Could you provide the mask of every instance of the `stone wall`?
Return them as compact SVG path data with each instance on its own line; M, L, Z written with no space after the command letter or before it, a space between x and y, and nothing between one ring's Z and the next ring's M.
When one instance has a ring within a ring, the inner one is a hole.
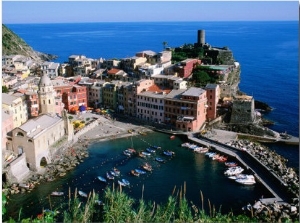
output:
M6 176L9 183L20 183L30 175L30 171L26 164L26 155L24 152L23 154L9 164L5 170Z

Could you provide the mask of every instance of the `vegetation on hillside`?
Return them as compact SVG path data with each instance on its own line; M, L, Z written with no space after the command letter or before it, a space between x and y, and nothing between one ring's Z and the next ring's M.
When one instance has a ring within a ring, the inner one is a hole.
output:
M39 52L36 51L31 48L27 43L11 30L6 26L2 23L2 55L21 55L32 58L35 61L48 61L57 58L57 56L52 55Z
M173 195L169 197L165 204L159 204L152 202L147 203L142 199L136 201L123 192L121 187L118 189L112 188L105 188L103 203L99 203L99 197L96 193L91 192L84 202L82 197L77 197L77 190L75 191L75 195L72 199L70 190L69 193L69 200L67 204L62 205L63 210L59 210L55 207L50 210L45 210L35 218L17 219L17 220L10 218L6 220L7 216L2 212L2 216L5 221L12 223L17 222L37 222L130 222L134 223L141 222L202 222L258 222L258 219L245 215L235 215L231 212L227 214L222 214L221 211L217 211L208 199L209 213L206 213L204 209L204 200L201 192L202 208L196 207L193 203L188 201L185 197L185 187L180 189L175 197L175 188Z

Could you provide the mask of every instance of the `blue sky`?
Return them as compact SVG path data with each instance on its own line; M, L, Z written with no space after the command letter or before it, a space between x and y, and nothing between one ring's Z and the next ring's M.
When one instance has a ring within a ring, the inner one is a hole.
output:
M2 24L25 23L59 23L82 22L118 22L122 21L126 22L137 21L270 21L279 20L283 21L292 20L299 20L299 1L4 1L2 3Z

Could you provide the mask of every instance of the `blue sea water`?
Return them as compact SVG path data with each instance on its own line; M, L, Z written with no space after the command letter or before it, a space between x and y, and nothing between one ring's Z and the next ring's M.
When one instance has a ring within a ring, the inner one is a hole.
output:
M134 56L137 51L148 50L159 52L163 50L163 42L166 41L170 47L176 47L184 44L197 42L197 30L202 29L206 31L206 42L213 46L227 46L232 50L235 58L241 65L241 77L240 90L254 96L256 100L265 102L275 109L264 117L275 122L271 128L279 132L287 131L291 135L299 136L299 59L298 50L299 31L297 21L277 21L275 22L168 22L102 23L50 24L6 24L9 28L22 38L37 51L58 55L57 63L67 61L69 56L73 54L80 54L92 58L121 58ZM180 186L183 181L187 181L188 192L190 197L197 197L199 203L199 191L203 189L205 197L211 199L217 206L222 204L227 209L233 208L237 209L243 203L250 199L257 199L263 189L258 185L253 188L237 187L219 176L224 168L201 157L197 157L188 153L182 154L183 151L176 147L181 141L175 141L173 146L185 159L175 159L168 163L171 167L167 165L160 167L158 172L150 176L142 182L134 182L139 190L132 190L131 194L140 198L141 190L140 185L145 182L145 198L153 198L163 201L175 185ZM122 150L123 138L119 141L102 143L91 146L90 151L91 156L89 162L83 164L59 182L55 182L38 190L35 195L38 199L42 199L39 195L44 194L51 188L64 184L69 185L72 180L77 179L85 172L89 172L99 157L107 156L106 152L115 149L114 158ZM299 168L299 146L268 145L274 150L288 159L288 166ZM123 161L121 158L117 163L124 171L138 164ZM90 185L95 173L84 178ZM187 178L181 175L173 169L187 173ZM26 197L23 202L27 202L33 198ZM145 139L153 142L152 135ZM162 141L162 145L168 145L169 141ZM88 186L81 184L73 184L79 187ZM194 164L189 168L187 167L193 160ZM98 147L106 149L99 151Z

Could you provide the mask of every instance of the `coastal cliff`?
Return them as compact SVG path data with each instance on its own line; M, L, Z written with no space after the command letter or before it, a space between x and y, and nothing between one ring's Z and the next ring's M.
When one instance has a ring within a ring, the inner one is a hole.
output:
M6 26L2 23L2 55L21 55L29 57L36 62L47 61L53 60L57 58L57 57L58 56L49 54L36 51L31 47L22 39L16 34Z

